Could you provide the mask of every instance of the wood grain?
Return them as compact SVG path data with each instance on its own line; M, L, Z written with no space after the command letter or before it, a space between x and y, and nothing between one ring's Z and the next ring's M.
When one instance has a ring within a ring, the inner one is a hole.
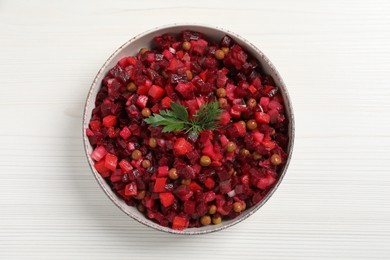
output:
M0 259L209 259L381 259L390 258L390 102L390 1L229 1L123 1L35 1L0 1L0 119ZM104 61L116 48L133 36L153 27L174 22L199 22L220 26L236 32L262 49L278 69L290 91L296 116L296 143L292 163L284 181L277 192L261 210L244 222L219 233L194 237L173 236L151 230L128 218L110 202L100 189L89 171L82 147L81 130L81 115L86 95L93 78Z

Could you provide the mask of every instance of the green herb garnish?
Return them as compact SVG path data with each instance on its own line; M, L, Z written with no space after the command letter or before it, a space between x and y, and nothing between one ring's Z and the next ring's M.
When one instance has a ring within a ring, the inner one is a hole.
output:
M162 132L184 131L193 135L198 135L201 131L206 130L213 130L217 129L220 117L222 111L219 107L218 102L214 101L203 104L200 108L199 108L191 120L186 109L183 105L177 103L171 102L171 110L161 110L159 114L154 113L153 115L143 120L147 123L153 126L163 126Z

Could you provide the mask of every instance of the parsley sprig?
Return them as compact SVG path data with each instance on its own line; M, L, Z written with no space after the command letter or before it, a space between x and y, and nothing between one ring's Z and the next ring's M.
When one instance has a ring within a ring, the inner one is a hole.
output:
M218 102L214 101L203 104L195 114L192 119L189 119L188 111L184 106L178 103L172 102L170 103L171 107L171 110L161 110L158 115L155 113L151 116L145 119L144 118L145 122L153 126L163 126L162 132L184 131L193 135L198 135L201 131L206 130L214 130L218 128L219 124L220 115L222 111L219 107Z

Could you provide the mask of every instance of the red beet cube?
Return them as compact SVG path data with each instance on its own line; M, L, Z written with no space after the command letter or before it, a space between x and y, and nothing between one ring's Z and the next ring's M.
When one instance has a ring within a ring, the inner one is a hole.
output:
M209 189L213 189L215 185L215 181L210 177L209 177L204 181L204 185Z
M117 169L114 171L113 172L110 177L110 181L114 183L116 182L120 182L122 181L123 173L121 169Z
M121 169L124 173L129 173L133 168L132 166L127 160L123 159L119 162L119 165Z
M198 39L198 40L189 42L191 43L192 51L200 55L203 55L205 51L208 44L208 42L202 39Z
M162 105L167 108L169 108L172 106L170 105L172 101L173 102L171 98L167 96L163 98L161 102Z
M115 126L117 121L116 116L112 115L109 115L103 118L103 125L107 128Z
M105 160L103 159L97 162L95 162L94 167L100 174L103 178L109 177L111 173L109 169L105 167Z
M168 166L161 166L159 167L158 168L158 175L156 176L161 177L166 177L168 176L169 168Z
M180 185L179 187L175 189L174 193L179 199L183 201L187 201L193 194L193 193L189 188L187 185Z
M112 154L108 153L105 157L105 167L112 171L115 171L117 164L118 159L117 156L116 156Z
M167 60L171 60L174 56L173 56L172 52L171 52L167 49L163 51L162 54Z
M246 127L242 124L240 122L236 122L235 124L234 122L234 127L235 127L237 131L239 136L244 136L246 133Z
M137 94L142 95L147 95L150 88L150 86L144 85L140 85L139 87L138 85Z
M94 120L90 122L89 125L90 129L93 131L95 131L99 129L101 125L101 123L99 121L95 120Z
M106 149L102 146L99 146L95 148L91 155L91 158L96 161L99 161L105 157L107 153Z
M202 151L203 154L208 156L212 158L213 160L218 161L222 159L223 157L215 148L211 143L205 145Z
M270 101L269 97L261 97L260 100L259 105L260 103L260 105L263 109L267 109L268 107L268 105Z
M198 192L196 191L201 191L202 189L202 188L199 184L194 181L191 181L191 183L189 185L190 190L194 193Z
M187 219L183 218L184 217L175 216L173 220L172 227L172 229L177 230L182 230L188 226L188 224Z
M268 124L270 121L270 117L267 113L261 112L255 112L255 120L259 123L263 123Z
M161 203L164 207L168 207L172 205L174 202L174 195L173 197L172 193L168 192L163 192L165 193L160 193L159 196Z
M139 95L137 99L136 103L139 107L143 109L144 108L146 107L148 101L148 97L144 95Z
M252 94L256 93L257 90L256 87L255 87L252 85L251 84L248 88L248 89Z
M192 98L194 94L194 89L195 89L194 85L190 82L186 83L179 83L175 88L175 90L181 94L184 98L189 99L187 98Z
M216 197L216 195L214 191L209 191L205 193L204 194L204 202L208 203L209 202L213 201Z
M273 176L269 175L266 176L268 177L262 178L258 181L258 182L256 186L260 189L264 190L265 189L272 185L276 180Z
M127 139L131 136L131 132L128 127L123 127L120 133L120 136L124 139L126 140Z
M131 183L127 185L126 184L125 191L125 195L128 196L136 196L138 191L137 190L137 186L135 182L133 182Z
M188 200L184 202L184 212L190 215L194 214L195 212L195 208L196 204L195 201Z
M156 178L156 180L153 191L156 192L161 192L165 191L165 187L167 179L168 178Z
M174 150L177 155L183 155L187 153L193 149L193 146L187 141L183 138L178 138L174 144Z
M156 85L152 85L148 92L148 95L155 99L159 99L163 97L165 93L165 90L161 87Z
M253 139L257 142L259 143L263 141L264 137L264 134L263 134L259 132L255 132L254 134L253 132Z
M231 118L230 114L226 111L225 111L221 113L220 118L220 124L222 125L226 125L230 122Z

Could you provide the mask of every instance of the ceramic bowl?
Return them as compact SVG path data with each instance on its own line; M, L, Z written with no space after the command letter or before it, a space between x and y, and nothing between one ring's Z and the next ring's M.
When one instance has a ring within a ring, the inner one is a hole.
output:
M261 208L273 194L278 187L286 173L291 158L294 139L294 118L291 104L287 89L280 75L267 57L255 46L240 36L230 31L220 28L211 26L188 24L175 24L156 28L141 34L131 39L115 51L107 60L100 69L93 82L89 91L85 106L83 120L83 134L85 153L92 172L100 186L110 199L116 205L126 214L141 223L157 230L170 233L192 235L209 233L219 231L234 225L244 220ZM168 227L164 227L148 219L135 208L127 205L121 198L116 195L102 177L93 167L94 163L90 156L93 150L85 133L94 107L94 102L102 81L108 70L114 66L122 57L127 56L134 55L142 48L146 47L151 48L153 37L167 33L175 34L184 30L191 30L201 32L210 40L218 41L225 35L229 35L233 40L244 48L249 53L259 61L262 66L264 72L272 76L275 82L283 96L286 113L289 120L289 142L287 150L288 159L284 167L281 171L279 180L261 202L245 211L235 219L229 220L224 220L220 225L210 225L197 228L188 228L182 231L174 230Z

